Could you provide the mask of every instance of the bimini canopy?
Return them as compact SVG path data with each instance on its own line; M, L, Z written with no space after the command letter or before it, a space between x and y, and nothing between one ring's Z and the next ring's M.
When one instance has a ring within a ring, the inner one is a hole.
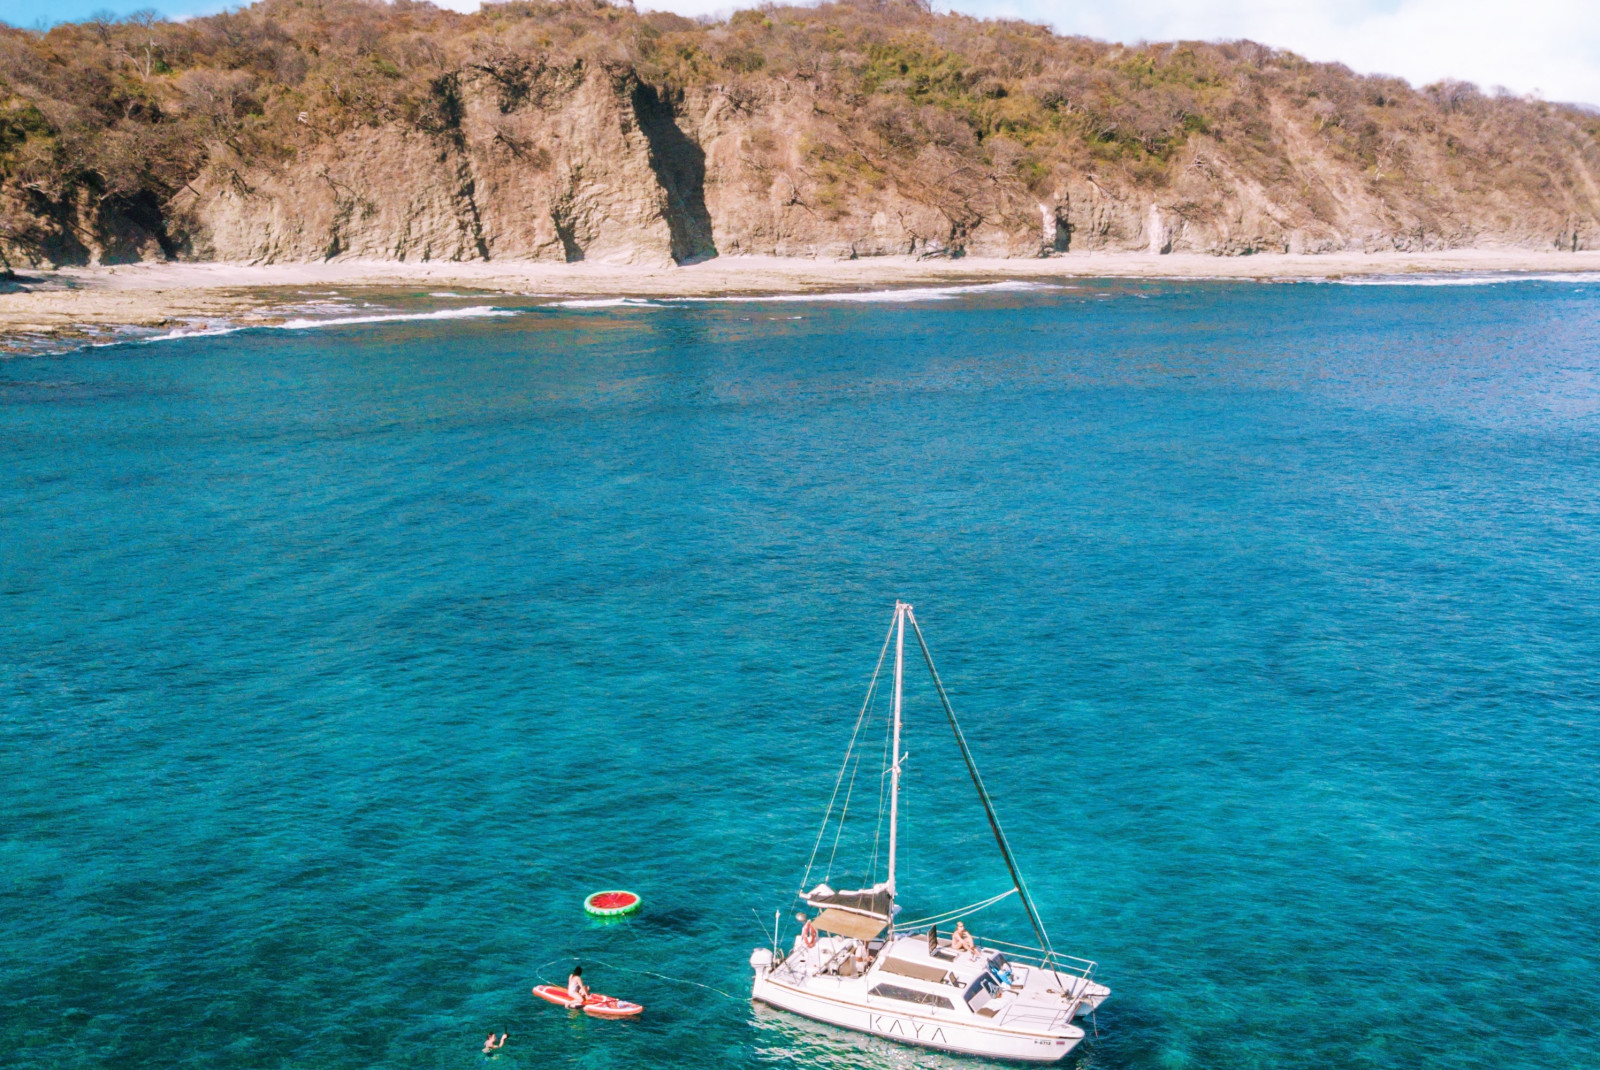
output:
M887 920L834 908L826 909L815 918L813 923L817 929L833 934L864 941L872 940L882 933L888 924Z
M821 909L847 912L882 921L885 925L891 920L893 912L893 898L886 883L880 883L866 889L836 891L823 882L803 896L809 905Z
M823 910L814 921L816 928L838 935L861 940L870 940L878 936L888 925L893 913L892 896L884 882L867 889L847 890L835 890L823 883L804 895L807 905Z

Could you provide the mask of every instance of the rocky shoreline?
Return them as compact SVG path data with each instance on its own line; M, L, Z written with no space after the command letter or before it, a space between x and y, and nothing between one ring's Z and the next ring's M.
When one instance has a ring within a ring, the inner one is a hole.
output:
M0 288L0 354L53 351L79 344L137 338L159 332L275 325L300 314L309 288L337 287L343 292L379 291L422 299L441 290L466 290L470 296L533 298L630 297L657 298L841 292L1023 280L1100 278L1298 280L1394 276L1447 276L1600 273L1600 252L1559 253L1518 250L1454 250L1436 253L1215 256L1180 254L1083 253L1033 259L922 259L887 257L839 261L764 257L723 257L689 266L658 266L479 261L410 263L351 261L299 264L160 263L23 272Z

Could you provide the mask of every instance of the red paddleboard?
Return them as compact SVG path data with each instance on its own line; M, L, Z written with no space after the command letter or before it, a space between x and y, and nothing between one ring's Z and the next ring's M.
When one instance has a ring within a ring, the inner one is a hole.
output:
M607 996L599 996L591 994L583 1007L584 1013L594 1017L607 1018L623 1018L639 1015L644 1009L641 1005Z
M633 1017L643 1012L642 1005L599 994L590 993L582 1007L585 1013L598 1017L611 1018ZM577 1006L566 988L548 984L541 984L532 989L533 994L549 1002L572 1009Z

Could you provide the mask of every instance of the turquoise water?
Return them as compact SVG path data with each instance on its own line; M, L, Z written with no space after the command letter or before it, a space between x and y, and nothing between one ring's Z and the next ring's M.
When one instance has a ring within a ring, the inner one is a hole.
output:
M511 1031L496 1068L969 1066L751 1009L747 955L800 877L896 596L913 602L1058 946L1095 960L1113 992L1078 1063L1092 1068L1571 1067L1600 1064L1600 343L1600 284L1524 281L1476 287L1109 283L976 291L911 302L720 302L520 310L516 316L247 332L7 361L0 377L0 1064L19 1067L478 1067L487 1030ZM921 674L909 678L902 902L915 915L1003 891L1007 878ZM598 988L648 1005L638 1022L576 1020L528 995L576 955ZM620 924L586 921L582 896L609 885L641 891L645 912ZM978 918L979 936L1024 936L1014 903Z

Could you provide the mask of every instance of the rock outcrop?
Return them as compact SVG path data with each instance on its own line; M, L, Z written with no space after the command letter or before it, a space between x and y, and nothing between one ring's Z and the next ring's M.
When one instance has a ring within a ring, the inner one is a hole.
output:
M498 259L688 262L715 254L706 198L703 151L674 123L672 105L629 71L586 70L582 61L567 68L521 69L522 87L509 100L502 80L508 73L466 68L439 79L434 89L442 119L432 130L391 125L353 129L321 142L288 166L260 168L225 147L175 206L195 239L192 256L249 263L333 259L459 260Z

